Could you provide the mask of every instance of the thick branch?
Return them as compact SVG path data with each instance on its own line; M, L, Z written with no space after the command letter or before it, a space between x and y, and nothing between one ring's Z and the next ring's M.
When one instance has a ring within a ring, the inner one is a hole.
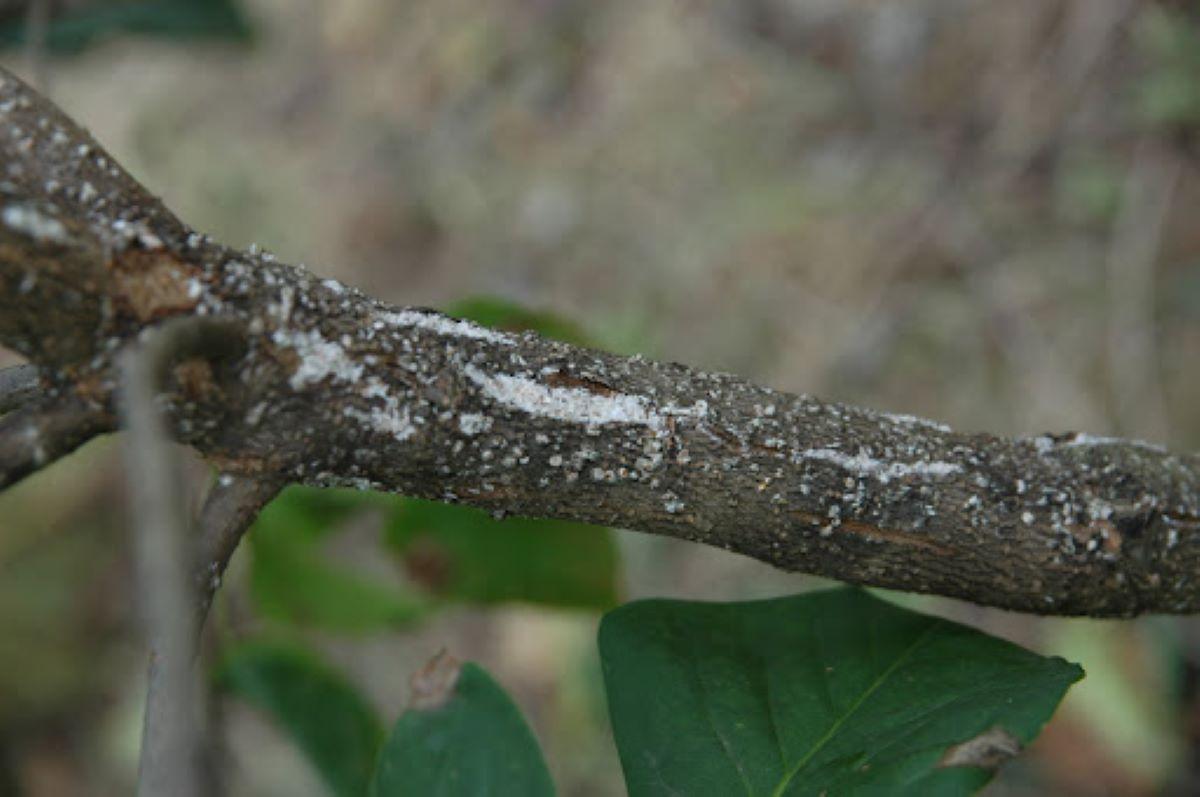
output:
M497 333L426 311L395 308L257 252L230 251L187 229L121 170L64 116L9 76L0 89L0 153L8 171L0 192L0 340L103 403L112 393L111 353L148 324L176 315L213 315L235 320L247 331L244 350L219 362L185 361L169 376L167 401L175 433L227 473L395 491L525 515L562 517L675 536L743 553L779 567L865 584L947 595L1027 612L1110 615L1200 611L1200 459L1140 444L1068 434L1014 440L953 432L939 424L783 394L724 375L580 349L531 336Z

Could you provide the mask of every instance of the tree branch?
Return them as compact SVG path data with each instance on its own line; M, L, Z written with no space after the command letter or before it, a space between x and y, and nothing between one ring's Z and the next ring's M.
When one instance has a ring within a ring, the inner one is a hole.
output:
M260 512L279 492L283 485L279 479L253 478L224 474L219 477L207 496L198 521L199 535L199 550L193 578L199 598L199 607L201 618L207 613L230 560L242 537Z
M32 402L39 394L39 378L37 368L31 365L19 365L0 369L0 414L7 413Z
M9 75L0 88L0 156L8 175L0 184L0 340L102 404L112 392L112 354L147 325L178 315L234 318L246 332L243 350L222 359L184 362L167 378L165 398L174 434L227 474L394 491L523 515L559 517L636 529L716 545L781 567L856 583L946 595L1027 612L1121 616L1200 609L1200 459L1142 444L1069 433L1016 440L954 432L939 424L780 393L727 376L497 332L423 310L395 308L256 251L229 250L188 229L116 165L70 119Z
M97 435L112 430L115 424L111 413L101 407L73 396L67 396L24 405L0 418L0 490L56 461Z

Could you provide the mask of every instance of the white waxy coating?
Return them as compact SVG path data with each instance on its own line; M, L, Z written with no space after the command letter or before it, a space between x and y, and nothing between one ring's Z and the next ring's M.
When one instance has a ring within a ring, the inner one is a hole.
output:
M530 378L505 374L488 374L471 365L464 367L465 374L480 387L489 398L503 405L534 416L590 426L613 424L628 424L645 426L658 431L665 429L668 417L702 417L707 412L703 402L692 408L674 408L656 409L647 398L623 393L604 395L573 387L550 387Z
M838 450L827 448L818 448L799 452L798 457L802 460L815 460L829 462L849 471L874 478L886 483L892 479L914 475L936 477L944 477L961 471L962 467L954 463L940 462L924 462L908 463L881 461L871 457L864 451L852 456Z

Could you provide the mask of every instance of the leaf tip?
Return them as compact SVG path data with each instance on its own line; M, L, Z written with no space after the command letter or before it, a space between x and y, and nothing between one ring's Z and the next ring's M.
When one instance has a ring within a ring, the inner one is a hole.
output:
M428 711L437 709L446 704L453 695L462 669L462 662L450 654L444 648L413 675L410 682L412 691L410 706L413 710Z
M994 770L1019 753L1023 747L1020 740L1001 727L995 726L972 738L947 748L938 764L938 768L961 767L973 767Z

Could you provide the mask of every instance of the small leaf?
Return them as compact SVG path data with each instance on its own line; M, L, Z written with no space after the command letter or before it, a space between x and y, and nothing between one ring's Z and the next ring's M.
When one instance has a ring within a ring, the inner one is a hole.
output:
M347 491L289 490L267 507L257 520L249 536L253 557L251 569L251 592L261 614L278 621L342 631L364 631L387 626L408 624L424 616L429 607L423 598L405 593L399 586L378 583L329 562L319 546L323 538L348 514L390 497Z
M574 608L605 609L616 604L618 563L616 547L609 529L564 521L515 518L497 521L478 509L412 500L390 518L386 532L388 541L400 553L411 577L439 598L481 603L519 601Z
M582 346L592 345L583 329L573 322L551 312L530 310L512 302L494 297L474 297L457 302L449 306L446 311L448 315L473 321L484 326L504 331L515 332L531 331L551 339Z
M236 0L92 0L82 3L74 3L54 14L48 27L46 41L51 51L62 54L78 53L106 36L125 33L183 39L212 38L243 40L250 36L250 27ZM24 3L17 13L0 13L0 48L24 43L26 34Z
M383 737L383 728L376 715L360 694L338 674L305 651L280 646L256 643L239 646L226 657L215 675L218 685L268 714L304 753L333 793L339 797L360 797L367 792L377 752Z
M628 604L606 615L600 627L600 650L614 731L630 795L816 795L821 794L968 795L989 781L993 768L1033 740L1081 669L1060 659L1043 657L961 625L901 609L858 590L839 589L765 601L725 604L654 600Z
M482 668L470 663L462 665L443 654L431 662L414 680L414 706L400 717L380 753L372 787L374 797L456 797L460 795L491 795L495 797L540 797L554 794L554 788L536 740L510 697Z

